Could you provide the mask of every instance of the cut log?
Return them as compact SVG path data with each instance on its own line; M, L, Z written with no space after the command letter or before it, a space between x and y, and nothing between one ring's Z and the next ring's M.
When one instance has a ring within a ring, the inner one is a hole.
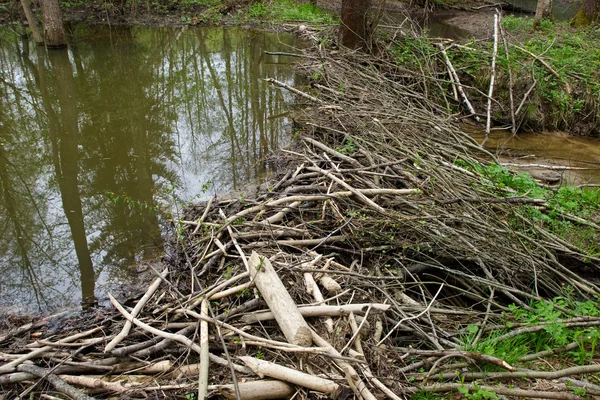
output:
M270 362L247 356L237 357L246 364L253 371L260 376L266 376L288 382L320 392L332 395L336 393L340 388L338 384L330 380L326 379L299 371Z
M287 290L281 281L269 260L255 252L253 252L248 262L250 276L263 297L279 326L289 343L301 346L310 346L312 343L312 335L310 329Z
M370 307L373 314L387 311L391 306L387 304L368 304L350 304L339 306L331 306L327 305L315 306L301 306L297 308L300 313L303 317L315 317L326 316L330 317L339 316L346 316L351 313L358 314L364 314ZM250 323L275 319L275 317L273 313L269 311L257 311L257 312L245 315L241 320L245 323Z
M240 396L240 400L252 400L288 398L293 395L295 391L292 386L284 382L275 380L262 380L260 381L256 381L240 383L238 385ZM234 385L218 385L216 388L222 396L230 400L236 399L235 390Z

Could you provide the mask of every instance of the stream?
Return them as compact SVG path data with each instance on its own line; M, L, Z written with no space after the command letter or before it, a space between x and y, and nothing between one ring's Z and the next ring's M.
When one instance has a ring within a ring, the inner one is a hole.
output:
M0 34L0 275L0 312L34 313L81 307L103 299L111 288L136 283L138 264L162 254L164 226L170 212L197 198L236 190L260 181L269 170L268 155L288 142L292 130L286 112L292 96L263 81L268 76L294 86L296 80L289 57L266 55L264 51L288 51L299 44L294 36L233 28L174 28L75 26L69 31L70 49L49 51L23 40L6 26Z

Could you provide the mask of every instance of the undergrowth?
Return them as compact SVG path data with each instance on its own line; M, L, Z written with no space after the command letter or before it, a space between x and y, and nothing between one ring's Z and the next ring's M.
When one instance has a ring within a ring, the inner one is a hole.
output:
M509 311L502 313L500 320L495 322L494 329L490 329L486 326L469 325L463 328L464 334L460 339L464 343L460 350L485 354L502 360L514 367L531 368L534 363L536 370L543 370L558 365L586 365L597 362L600 333L600 327L595 326L581 327L570 327L566 325L574 316L600 318L600 302L596 301L576 301L572 290L565 288L565 295L548 300L532 301L526 309L513 304L507 307ZM491 390L487 390L475 385L475 390L459 386L457 390L464 399L497 399L497 395ZM457 397L422 391L411 396L411 400L426 400L454 398ZM542 360L523 360L523 357L541 352L553 350L557 353L553 356L545 356ZM487 372L504 371L498 365L488 364L480 368L473 368L473 372ZM504 336L509 332L542 325L542 329L532 332L526 332L509 337ZM584 395L581 388L572 388L575 394ZM560 351L570 345L570 350ZM484 328L484 333L479 331Z
M513 77L514 111L524 101L516 120L520 127L535 130L566 130L576 134L600 134L600 26L592 26L582 29L572 29L565 23L543 22L539 30L533 30L533 18L507 16L502 18L502 24L507 33L508 44L506 53L501 39L497 55L496 75L492 116L498 123L511 124L510 89L509 70ZM438 104L451 104L451 111L464 108L462 102L448 101L453 95L445 61L433 38L428 37L426 33L419 37L407 37L393 40L389 48L396 63L400 66L416 72L419 76L433 76L442 79L430 79L429 85L447 89L441 94L433 89L429 93ZM459 45L445 45L449 58L457 72L470 100L479 114L485 114L491 72L492 44L491 40L471 40ZM426 62L433 58L437 62ZM526 95L533 85L533 89Z
M479 173L482 177L477 189L482 192L491 193L499 197L524 197L541 199L545 200L545 205L523 205L518 214L523 218L517 218L510 221L512 227L529 235L533 233L529 230L530 223L543 227L548 231L582 249L590 256L600 256L600 244L595 234L596 228L576 220L584 219L594 224L600 224L600 190L592 188L580 188L568 185L561 186L556 189L551 189L539 186L529 173L525 172L518 174L498 164L483 165L479 164L473 165L457 161L456 165Z
M567 357L561 356L561 363L574 363L580 365L585 365L591 362L597 356L598 342L600 338L600 328L595 326L589 327L568 327L566 322L575 315L579 317L600 317L600 309L597 301L574 301L571 291L566 289L566 295L548 300L534 301L529 304L529 309L525 309L513 304L508 307L510 311L503 314L501 323L506 328L485 333L478 342L473 343L479 332L479 327L474 325L467 326L467 332L463 338L464 350L478 352L499 358L514 366L521 362L521 358L527 355L563 347L571 343L577 343L577 347L570 351L566 352ZM538 325L543 325L543 329L533 332L528 332L504 339L503 334L513 330ZM496 365L489 365L489 371L501 370Z
M247 12L247 16L252 19L257 19L263 21L277 22L278 21L304 21L315 24L330 24L337 23L337 18L326 11L309 3L298 3L291 0L272 0L268 2L255 2L250 5Z

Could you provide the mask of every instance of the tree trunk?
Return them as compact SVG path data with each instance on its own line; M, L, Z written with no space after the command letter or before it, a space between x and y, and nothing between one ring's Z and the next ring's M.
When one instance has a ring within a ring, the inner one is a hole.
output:
M534 28L539 28L543 19L548 19L552 20L552 0L538 0L534 22Z
M353 49L360 49L367 50L369 47L370 35L367 17L369 6L369 0L342 0L341 12L340 35L340 43L344 46Z
M44 40L39 27L37 20L33 14L28 0L21 0L21 3L33 37L37 45L44 45Z
M578 12L575 16L571 21L571 27L583 27L587 26L592 23L600 22L600 0L584 0Z
M58 0L40 0L43 18L44 31L47 48L61 48L66 47L66 42L65 33L63 25L62 13L58 4Z

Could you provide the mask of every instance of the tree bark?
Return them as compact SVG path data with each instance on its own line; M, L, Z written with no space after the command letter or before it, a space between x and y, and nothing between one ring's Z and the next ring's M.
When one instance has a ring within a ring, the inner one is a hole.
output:
M40 0L43 18L44 32L47 48L62 48L66 46L65 30L64 32L62 13L58 4L58 0Z
M594 23L600 22L600 0L584 0L578 12L575 16L571 21L571 26L579 28L580 27L584 27Z
M368 0L342 0L341 12L340 35L340 43L344 46L353 49L358 49L367 50L369 46L370 35L367 16L370 5Z
M38 22L36 18L33 14L30 5L29 0L21 0L21 3L33 37L37 45L43 45L44 41Z
M544 19L548 19L552 20L552 0L538 0L534 22L534 28L540 28L541 23Z

